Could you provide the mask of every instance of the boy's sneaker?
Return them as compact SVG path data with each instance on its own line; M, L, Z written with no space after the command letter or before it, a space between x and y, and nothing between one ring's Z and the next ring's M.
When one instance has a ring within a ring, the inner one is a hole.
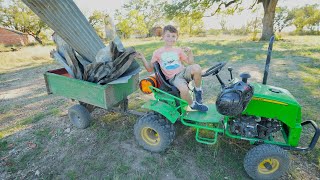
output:
M203 112L204 112L208 111L208 107L206 105L200 104L197 102L195 100L191 106L190 105L191 109L196 110Z
M194 93L196 102L200 104L202 104L202 90L197 91L194 87Z

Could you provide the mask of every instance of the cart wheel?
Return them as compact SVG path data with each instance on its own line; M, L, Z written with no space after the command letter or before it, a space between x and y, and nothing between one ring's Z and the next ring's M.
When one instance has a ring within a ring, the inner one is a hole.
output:
M278 146L269 144L263 144L257 146L253 148L249 151L247 153L244 160L244 167L249 176L253 178L254 179L277 179L281 176L285 174L289 167L289 163L290 161L288 152L284 150Z
M134 134L137 141L139 145L141 145L143 148L152 152L160 152L165 150L171 144L174 139L175 135L175 130L173 124L172 124L165 119L165 118L158 114L149 113L140 118L134 126Z
M68 114L70 121L71 119L72 124L76 126L76 127L80 129L84 129L88 127L90 123L91 119L90 113L89 112L84 106L80 105L75 105L70 108L69 107Z

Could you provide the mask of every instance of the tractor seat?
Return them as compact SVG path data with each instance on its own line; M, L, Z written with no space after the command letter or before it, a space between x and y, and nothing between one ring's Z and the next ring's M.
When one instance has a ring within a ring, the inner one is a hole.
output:
M160 65L158 62L157 62L153 63L153 64L156 77L157 80L160 85L159 84L159 89L160 89L167 92L172 95L177 96L175 97L180 97L180 93L178 89L176 87L169 83L165 76L161 70Z

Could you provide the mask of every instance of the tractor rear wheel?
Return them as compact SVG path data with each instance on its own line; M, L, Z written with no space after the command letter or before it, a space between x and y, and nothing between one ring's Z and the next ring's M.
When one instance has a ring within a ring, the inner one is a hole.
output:
M284 150L280 147L275 145L267 144L263 144L257 146L253 148L249 151L247 153L244 160L244 167L249 176L253 178L254 179L277 179L281 176L285 174L289 167L290 161L288 152Z
M140 145L145 149L152 152L159 152L163 151L168 148L171 143L173 142L175 135L175 129L173 125L169 122L162 116L160 114L148 113L147 114L140 118L134 126L134 132L135 138L137 141L139 145Z

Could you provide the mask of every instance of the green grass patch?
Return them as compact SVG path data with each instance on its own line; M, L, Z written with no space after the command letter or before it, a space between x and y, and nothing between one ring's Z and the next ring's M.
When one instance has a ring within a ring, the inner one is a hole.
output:
M68 179L73 180L78 179L78 177L76 171L70 170L72 171L68 171L66 175Z
M8 113L6 112L10 111L11 108L13 108L9 105L4 105L0 107L0 114L3 114ZM1 118L1 115L0 116Z
M28 125L36 123L48 116L52 115L56 115L60 113L60 110L56 108L55 108L45 112L41 112L23 119L18 121L18 122L0 130L0 138L2 138L9 135L14 133L27 127Z
M45 127L47 128L42 128L32 133L36 136L36 138L40 140L43 139L50 139L51 137L51 133L50 135L51 131L51 128Z
M43 112L36 114L27 118L23 119L20 124L23 125L27 125L38 122L39 121L45 117L46 117L46 113L41 113Z

